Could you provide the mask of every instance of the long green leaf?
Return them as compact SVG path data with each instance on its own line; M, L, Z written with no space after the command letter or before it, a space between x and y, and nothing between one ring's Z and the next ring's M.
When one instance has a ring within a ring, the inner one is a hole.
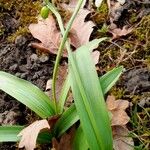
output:
M0 90L1 90L5 92L13 97L19 101L24 104L32 110L41 117L44 118L48 117L52 115L54 115L54 106L52 102L47 95L43 92L37 87L29 82L14 76L2 71L0 71Z
M108 92L116 82L119 78L123 71L123 67L121 66L116 68L115 68L110 71L109 70L106 74L99 78L99 80L102 90L104 94ZM58 108L60 115L63 111L64 105L67 98L68 93L70 88L70 84L69 75L68 75L65 82L63 87L61 91L60 97L58 103Z
M0 142L16 142L20 140L20 137L17 136L19 133L24 127L25 126L0 126ZM52 135L50 133L46 132L43 132L39 134L38 139L37 138L38 143L50 143L51 139L52 139Z
M121 67L114 68L114 69L108 72L99 79L102 89L102 90L105 95L116 82L119 78L124 69L123 69L122 65ZM81 125L80 125L77 130L75 136L73 144L73 149L76 150L87 150L89 147L87 143L86 138L83 132Z
M67 110L63 113L61 117L57 122L55 126L54 131L55 136L60 136L62 134L68 129L75 123L79 120L79 117L78 117L76 109L74 104L67 109L69 110Z
M106 73L106 74L99 78L100 83L103 93L107 93L117 81L122 73L124 69L123 66L121 66L116 68L115 68L112 70Z
M86 138L81 127L82 126L79 126L76 132L73 144L73 149L76 150L87 150L89 148L88 144L86 140Z
M68 110L66 110L62 116L56 124L55 129L56 135L60 135L62 134L68 129L76 122L79 120L75 106L76 105L72 105ZM104 76L100 77L100 83L102 86L102 91L105 93L103 94L107 93L110 87L110 84L112 87L117 80L121 74L121 73L123 70L124 69L121 67L115 68L114 68L114 69L106 73ZM17 137L18 133L25 127L19 126L6 126L2 127L1 125L0 130L0 142L5 142L9 141L14 142L18 141L20 139ZM83 143L86 139L82 130L80 126L79 132L78 129L75 138L75 143L77 149L80 148L80 149L84 146L86 142ZM38 136L38 141L45 143L46 141L47 143L51 140L51 136L48 134L50 133L41 133L39 137ZM76 140L81 139L78 141ZM109 88L107 87L109 86Z
M79 120L79 117L76 116L78 115L74 104L73 106L72 106L67 110L66 110L62 116L63 118L60 118L59 120L56 124L55 129L56 134L57 132L56 136L59 135L63 134L66 130L70 128L73 124L74 122ZM106 73L106 74L99 78L99 81L102 88L103 93L106 94L110 89L116 82L120 76L123 70L123 67L117 67L110 71ZM65 90L64 95L62 99L63 99L63 103L66 98L67 98L67 94L70 88L68 87L70 87L70 83L67 82L68 85L69 83L69 86L67 85L68 88L64 88ZM66 119L64 119L66 116L67 118L67 122L68 123L64 123L64 120L66 120ZM60 125L61 125L63 124L63 126L60 127ZM63 104L61 107L63 108Z
M0 126L0 142L14 142L19 141L19 137L16 136L20 133L19 132L25 127L21 126Z
M111 150L112 148L112 136L110 122L106 106L101 88L95 68L95 66L90 54L91 49L89 48L95 47L99 42L103 40L104 39L99 39L101 40L94 40L86 45L83 46L77 49L75 53L73 53L73 58L71 53L69 58L70 60L71 86L75 102L76 107L81 123L83 131L85 135L90 148L93 149L99 149L103 150L107 149Z

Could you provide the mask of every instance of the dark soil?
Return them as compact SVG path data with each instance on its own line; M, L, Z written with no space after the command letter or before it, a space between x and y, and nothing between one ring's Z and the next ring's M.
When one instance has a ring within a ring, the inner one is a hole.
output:
M50 78L52 71L52 69L53 63L49 61L49 59L47 55L45 55L43 59L39 58L38 57L34 50L28 46L29 43L27 39L26 38L21 36L20 39L20 43L13 44L5 43L1 43L0 48L0 62L1 62L0 66L0 70L8 72L26 80L31 81L32 83L37 85L37 86L43 90L44 90L46 81ZM12 98L11 98L6 95L2 95L1 101L1 105L0 116L2 115L2 116L7 114L6 111L13 111L20 108L19 104L12 100ZM8 119L4 117L6 120L0 118L0 124L7 123L12 124L11 122L5 121ZM14 114L15 119L16 118L16 114ZM13 124L17 122L13 121ZM18 44L21 44L19 47ZM11 114L9 114L12 115L13 118L12 112ZM23 46L22 44L23 42Z

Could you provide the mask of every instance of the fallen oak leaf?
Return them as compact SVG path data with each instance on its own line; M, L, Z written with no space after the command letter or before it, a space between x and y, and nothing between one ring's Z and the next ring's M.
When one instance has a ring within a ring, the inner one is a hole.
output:
M75 19L72 25L70 32L71 36L70 34L71 44L76 48L80 47L80 46L85 44L89 42L89 39L91 34L93 30L93 27L96 25L91 21L90 21L85 22L86 15L87 16L90 12L90 11L86 9L81 9L79 12L79 13Z
M120 126L124 125L128 123L130 119L127 115L125 111L121 110L112 110L111 112L113 115L111 123L112 126L118 125L122 125Z
M115 98L112 94L111 96L108 96L106 101L107 109L111 112L112 116L111 121L111 126L121 126L126 125L129 121L130 119L125 111L125 109L129 106L129 102L125 100L115 100Z
M129 102L125 100L115 100L115 96L111 95L110 97L110 94L107 98L106 102L107 108L111 113L111 122L113 138L113 146L114 150L133 150L134 148L134 143L132 138L128 136L129 132L125 125L128 123L130 118L128 116L125 111L125 109L129 106Z
M110 94L107 98L106 102L108 110L110 110L110 111L114 109L119 109L117 108L125 110L127 107L128 109L129 103L129 102L125 100L122 100L118 99L120 100L115 100L115 96L111 95Z
M82 4L82 6L75 19L70 30L69 37L71 41L71 44L76 48L80 47L80 46L85 44L89 42L89 39L91 34L93 30L93 27L96 25L91 21L86 21L85 23L85 19L90 12L88 9L83 8L84 4L85 6L86 0L84 0ZM77 1L75 0L71 0L69 4L68 5L64 4L61 4L62 7L66 10L70 11L72 14L77 4Z
M25 147L26 149L27 150L34 150L34 149L36 146L36 142L38 135L39 134L41 130L46 129L50 129L50 126L47 120L45 119L37 121L36 121L27 127L22 130L18 135L19 136L21 136L21 139L19 143L19 148L21 148Z
M29 29L34 38L35 38L42 42L41 43L31 44L31 45L36 47L37 49L37 46L40 50L40 48L55 54L57 54L57 50L60 42L61 35L59 31L57 29L55 20L52 15L49 15L47 19L38 18L40 19L38 19L38 23L36 24L31 24L29 25Z
M41 43L30 43L32 44L29 44L35 48L40 49L45 52L50 52L53 54L57 54L57 51L60 39L60 32L57 30L55 21L52 15L48 15L50 16L47 19L43 20L44 19L39 19L37 24L31 24L29 27L29 29L31 33L34 37L35 38L41 41ZM89 40L92 30L93 32L94 23L91 21L84 22L86 17L90 12L89 10L85 9L81 9L79 12L79 13L75 19L70 32L70 36L71 44L76 48L80 47L80 46L85 44L89 42ZM95 64L97 64L98 63L99 55L97 51L97 57L94 52L95 57L94 60ZM63 57L67 57L67 54L64 50L63 55Z
M110 29L109 32L112 33L113 37L111 38L114 39L118 38L122 36L126 36L128 34L132 32L133 28L130 27L129 29L127 26L124 26L122 29L118 28Z

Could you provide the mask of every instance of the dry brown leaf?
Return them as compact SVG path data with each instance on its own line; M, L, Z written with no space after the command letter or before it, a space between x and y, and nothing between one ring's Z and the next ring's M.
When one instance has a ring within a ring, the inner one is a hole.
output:
M34 150L34 149L36 146L36 142L38 135L39 134L41 130L46 129L50 129L50 126L47 120L46 119L42 120L36 121L21 131L18 135L19 136L21 136L21 139L19 143L19 148L21 148L25 147L26 149L27 150Z
M113 96L108 96L107 101L106 99L107 109L111 112L112 116L111 121L111 125L114 126L118 125L122 126L128 123L130 119L125 111L125 109L129 106L129 102L125 100L115 100L115 97Z
M131 31L132 33L133 28L129 28L126 26L125 26L121 29L119 28L115 28L111 30L110 28L109 32L112 33L113 36L112 39L120 38L118 37L124 36L130 33Z
M132 3L128 1L127 3L126 0L116 0L118 1L111 0L107 0L107 2L109 10L110 24L109 28L109 32L112 33L113 36L112 39L120 38L118 37L124 36L130 33L133 29L128 27L129 26L124 25L122 29L117 27L118 26L114 23L118 21L122 14L125 9L126 11L131 4Z
M52 15L48 15L50 16L46 19L45 20L40 18L37 24L31 24L29 27L29 29L31 33L34 37L35 38L41 41L41 43L31 43L31 46L40 49L45 52L50 52L54 54L57 54L57 51L60 40L60 32L57 30L55 21ZM80 46L85 44L89 42L89 39L91 34L93 30L94 24L92 21L89 21L85 22L86 15L87 16L90 12L90 11L86 9L81 9L78 14L74 21L70 31L69 37L71 41L71 44L76 48L80 47ZM70 4L68 5L64 4L66 9L67 9L71 6L73 9L76 5L77 1L72 0ZM96 65L98 62L99 56L99 52L94 52L94 61ZM65 51L62 56L67 57L67 53ZM82 4L85 4L86 0L85 2Z
M111 125L113 126L120 125L124 125L128 123L130 119L125 111L121 110L112 110L111 112L113 116L112 115Z
M36 24L31 24L29 27L29 29L34 38L35 38L41 41L42 42L38 44L38 43L35 44L34 42L33 47L34 45L37 49L38 48L44 49L52 53L56 54L57 52L58 47L60 42L60 32L57 30L56 23L52 15L48 15L50 16L46 19L45 20L40 18L38 19L38 23Z
M91 21L86 21L85 23L85 20L86 16L91 12L87 9L84 9L83 6L85 5L86 1L87 0L84 0L84 1L80 10L73 23L71 28L69 38L70 36L71 44L76 48L77 48L89 42L89 39L91 34L93 30L94 25L95 26L93 22ZM60 5L65 9L68 10L72 13L74 10L77 4L77 1L75 0L71 0L69 4L68 5L64 4Z
M129 133L128 129L124 126L115 126L112 128L113 132L113 146L114 150L134 150L134 146L133 148L134 144L133 140L130 136L129 138Z
M70 35L71 43L75 48L81 47L80 46L85 44L89 42L89 39L91 34L93 30L94 25L95 26L93 22L91 21L89 21L85 22L86 15L87 16L90 12L90 11L86 9L81 9L78 14L74 21L70 31Z

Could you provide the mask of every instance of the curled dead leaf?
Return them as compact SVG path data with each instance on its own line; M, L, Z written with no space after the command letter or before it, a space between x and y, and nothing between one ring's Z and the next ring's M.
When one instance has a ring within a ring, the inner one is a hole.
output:
M35 45L35 43L31 46L35 46L37 48L38 46L46 51L48 51L52 53L57 53L57 51L60 41L61 34L60 33L57 29L55 20L52 15L49 15L47 19L43 19L39 18L37 24L30 24L29 29L34 38L35 38L42 42L40 43L36 43Z
M90 11L86 9L81 9L78 14L74 21L70 31L70 35L71 43L75 48L81 47L80 46L85 44L89 42L89 39L91 34L93 30L94 25L95 26L93 22L91 21L89 21L85 22L86 15L87 16L90 12Z
M21 148L25 147L26 149L27 150L34 150L34 149L36 146L36 142L38 135L39 134L41 130L46 129L50 129L50 126L47 120L45 119L37 121L36 121L27 127L22 130L18 135L19 136L21 136L21 139L19 143L19 148Z
M111 113L112 114L111 123L112 126L120 125L121 126L126 125L129 121L130 119L125 111L125 109L129 106L129 102L125 100L115 100L115 97L111 95L112 96L108 96L107 101L106 99L107 108Z

